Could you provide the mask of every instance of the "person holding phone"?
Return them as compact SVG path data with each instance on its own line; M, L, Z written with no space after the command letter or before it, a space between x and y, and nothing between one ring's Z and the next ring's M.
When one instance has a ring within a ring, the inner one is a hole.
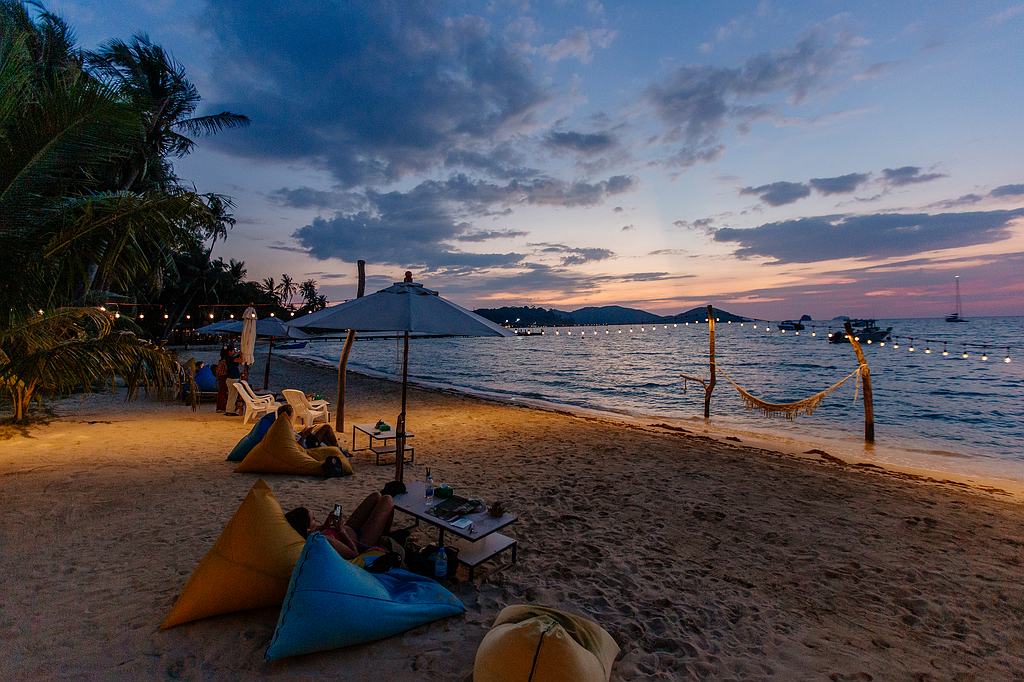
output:
M314 514L305 507L298 507L286 513L285 517L295 530L304 537L315 531L321 531L340 555L347 560L355 559L362 551L379 545L383 536L389 532L394 516L394 503L391 496L374 492L367 496L356 508L344 523L340 522L340 505L335 505L338 510L337 516L333 512L324 523L318 525Z

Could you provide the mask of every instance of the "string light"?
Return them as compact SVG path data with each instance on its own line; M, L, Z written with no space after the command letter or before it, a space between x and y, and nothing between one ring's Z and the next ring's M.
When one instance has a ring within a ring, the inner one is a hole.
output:
M982 361L986 361L988 360L987 349L985 349L982 354L981 359Z
M962 353L962 357L963 359L967 359L969 358L969 354L965 347Z
M190 314L186 314L185 316L187 320L190 320L191 317Z
M945 357L949 355L946 345L946 343L943 343L943 348L942 355Z
M1011 363L1011 358L1009 354L1010 350L1008 346L1006 350L1006 355L1004 358L1003 362L1008 364Z
M115 319L119 319L121 316L119 312L115 312L115 316L114 314Z
M233 313L229 315L230 319L234 319L234 317L235 317Z
M871 345L872 343L872 339L867 339L866 343L868 344L866 345Z
M105 306L101 306L99 307L100 311L106 312L106 310Z
M166 312L163 316L164 320L169 319L169 314L166 314Z
M811 335L812 337L816 337L816 332L812 331Z
M209 319L213 320L214 319L214 315L213 313L209 313Z
M898 342L894 342L893 347L893 349L899 349L899 344Z
M38 312L39 315L44 315L44 311L43 309L39 309Z
M931 351L930 347L926 345L926 347L924 351L925 354L931 354L932 351Z
M275 317L275 313L273 312L271 312L270 315L270 317Z
M292 311L290 312L290 316L294 317L295 313L296 312ZM543 335L543 330L542 333Z
M140 320L145 318L145 317L144 313L140 313L139 316L139 318Z

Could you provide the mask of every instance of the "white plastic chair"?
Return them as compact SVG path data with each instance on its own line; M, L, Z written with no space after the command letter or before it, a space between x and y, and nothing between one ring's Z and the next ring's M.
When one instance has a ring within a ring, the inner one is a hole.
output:
M260 395L255 393L254 389L244 380L238 380L237 383L241 390L239 392L245 391L255 404L275 402L275 397L271 394Z
M329 403L325 400L309 401L303 392L295 389L284 389L282 392L286 401L294 408L294 418L304 427L311 426L318 421L329 422Z
M261 397L258 403L250 394L251 389L247 390L243 387L239 392L245 406L243 417L243 424L247 424L268 413L275 412L281 405L270 396L270 401L267 401ZM245 382L239 382L241 385Z

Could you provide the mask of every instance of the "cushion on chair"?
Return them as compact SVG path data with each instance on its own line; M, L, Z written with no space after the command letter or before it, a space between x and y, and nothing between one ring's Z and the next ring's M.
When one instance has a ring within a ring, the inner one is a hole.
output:
M323 475L322 464L328 455L338 456L348 474L352 473L351 465L338 447L328 446L306 449L300 446L295 439L294 432L288 419L280 419L274 421L261 441L257 444L233 471L243 473L266 473L312 475Z
M227 461L238 462L242 461L248 454L263 438L276 418L276 413L272 412L265 415L259 420L258 420L249 433L244 436L240 440L228 455Z
M194 378L196 384L199 391L204 392L218 392L217 379L209 365L205 365L196 371Z
M511 605L502 610L479 646L475 659L473 682L607 682L610 678L613 663L619 651L618 645L604 629L586 618L548 607L529 605Z
M304 540L287 521L280 506L268 485L260 479L252 488L213 546L196 567L170 612L161 625L162 629L210 616L280 604L286 593L291 572L303 548Z
M268 660L332 649L386 638L438 619L463 613L466 609L459 599L433 580L397 568L382 574L372 574L344 560L321 533L311 533L293 572L274 635L266 653Z

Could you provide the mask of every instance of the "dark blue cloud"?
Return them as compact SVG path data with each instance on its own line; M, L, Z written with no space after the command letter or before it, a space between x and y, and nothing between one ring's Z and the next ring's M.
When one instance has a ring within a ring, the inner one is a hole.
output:
M745 187L740 189L740 195L756 195L763 201L772 206L779 206L793 203L810 195L810 189L807 184L783 181L776 182L756 187Z
M724 228L714 231L714 241L740 244L734 254L742 258L759 256L773 259L778 263L803 263L845 258L887 257L907 255L933 250L996 242L1010 236L1009 223L1024 214L1024 208L1010 211L999 211L929 214L828 215L770 223L747 229Z
M825 195L851 193L855 191L858 187L867 182L870 177L870 173L850 173L845 175L826 178L812 178L809 182L810 186L817 191Z
M897 168L887 168L882 171L884 182L891 186L901 186L931 181L947 176L939 173L922 173L922 168L915 166L905 166Z
M663 82L650 86L645 96L667 127L664 140L677 146L668 163L683 167L715 159L723 150L719 134L731 120L745 127L754 119L770 114L772 107L766 103L750 103L751 99L783 93L798 101L804 98L810 91L828 80L855 44L854 37L844 33L829 35L821 28L807 34L791 49L766 53L752 57L738 67L686 66L676 68Z
M435 3L391 0L353 0L325 3L263 3L257 8L245 0L208 1L202 21L208 26L216 67L211 73L214 108L243 112L251 117L253 125L239 134L213 138L213 144L236 154L263 158L312 162L329 169L341 186L392 181L407 173L428 170L455 151L480 143L488 145L503 132L515 131L547 97L526 60L479 16L444 17Z
M616 145L616 139L608 132L592 133L584 133L572 131L552 132L547 135L546 140L551 147L561 150L568 150L585 155L594 155L608 151Z
M605 260L616 256L612 250L601 248L574 247L558 243L532 243L527 245L533 247L539 247L537 252L545 254L560 254L562 266L579 265L589 262Z
M1024 196L1024 184L1009 184L997 187L990 192L990 196L994 197L1017 196Z

